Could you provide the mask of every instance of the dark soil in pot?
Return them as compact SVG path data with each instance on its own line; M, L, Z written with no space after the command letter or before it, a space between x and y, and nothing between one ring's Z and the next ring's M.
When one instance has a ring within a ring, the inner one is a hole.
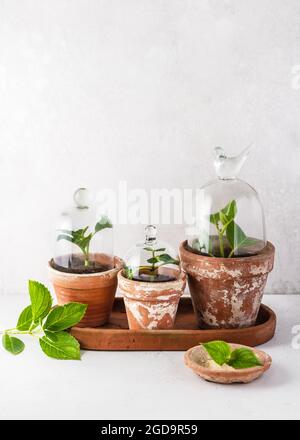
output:
M90 265L86 266L83 256L75 254L70 254L57 257L51 260L50 263L51 267L61 272L79 274L88 274L99 273L107 271L113 268L112 264L106 263L102 258L98 258L98 254L93 254L93 257L90 258L89 264Z
M134 274L134 275L131 280L137 281L141 281L154 283L163 282L167 282L176 280L176 277L168 274L166 273L156 273L150 270L142 269L144 270L140 270L138 274Z
M229 258L236 258L247 257L255 255L259 252L257 249L262 249L264 246L264 242L253 237L247 237L254 243L247 246L244 246L234 252L237 252ZM219 236L211 236L210 239L212 243L212 253L214 257L221 258L220 251ZM202 252L195 247L195 249L186 242L186 249L189 251L198 255L201 255L209 257L210 256L208 253ZM225 258L228 258L230 253L232 249L226 237L223 238L224 244L224 250Z

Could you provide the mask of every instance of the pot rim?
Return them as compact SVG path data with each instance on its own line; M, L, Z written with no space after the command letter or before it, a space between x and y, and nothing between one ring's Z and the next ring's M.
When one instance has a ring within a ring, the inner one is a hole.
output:
M123 281L133 286L140 287L146 289L152 288L153 289L159 289L163 287L167 290L169 286L173 285L172 286L176 285L180 288L185 284L186 280L186 275L184 271L180 270L179 274L177 279L169 281L159 282L139 281L135 280L131 280L127 278L122 274L122 270L120 270L118 274L119 281Z
M57 275L68 278L94 278L106 276L115 273L113 272L118 272L123 269L124 265L124 261L119 257L115 256L114 255L115 267L106 271L101 272L89 273L86 274L72 273L60 271L52 267L51 262L52 260L48 261L48 271L54 275L58 276Z
M261 251L254 255L242 257L232 257L228 258L222 257L214 257L198 254L191 251L187 249L187 240L185 240L180 243L179 251L180 255L180 259L183 260L182 255L193 255L193 258L197 261L206 261L211 263L215 261L220 263L224 265L237 264L241 264L249 262L253 262L253 259L259 260L263 261L271 257L275 252L275 247L271 242L267 241L266 245Z

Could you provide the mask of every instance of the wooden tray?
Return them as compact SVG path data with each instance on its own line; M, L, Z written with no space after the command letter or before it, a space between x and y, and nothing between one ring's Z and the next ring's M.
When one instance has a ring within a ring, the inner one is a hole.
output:
M213 340L219 340L251 346L256 346L264 343L268 341L274 336L276 325L276 315L268 306L261 305L256 325L250 328L236 329L201 330L197 326L196 319L193 310L192 303L190 298L181 298L179 305L174 329L168 330L129 330L124 303L122 298L116 298L110 320L109 324L102 327L94 328L88 328L72 327L71 334L77 338L80 343L82 348L93 350L137 350L180 351L184 351L202 342L207 342Z

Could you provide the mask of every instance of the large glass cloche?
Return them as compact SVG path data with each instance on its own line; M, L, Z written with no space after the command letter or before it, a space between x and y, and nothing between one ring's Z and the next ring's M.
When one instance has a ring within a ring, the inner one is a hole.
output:
M56 230L55 239L55 254L51 264L54 268L63 272L78 273L82 274L89 273L95 273L109 270L114 268L112 224L107 216L101 214L93 203L91 193L85 188L80 188L73 195L74 205L61 213Z
M250 147L246 148L242 153L234 157L228 157L224 151L218 147L215 151L215 167L217 179L203 186L197 194L195 206L195 223L187 229L187 236L188 248L193 252L209 256L225 258L248 256L255 255L265 247L266 243L265 225L263 208L256 190L247 183L241 180L237 176L249 153Z
M151 224L145 227L145 238L129 249L125 257L125 267L123 272L124 276L131 280L151 282L161 282L174 280L178 278L180 272L179 265L179 261L173 248L168 244L159 240L157 236L157 228Z

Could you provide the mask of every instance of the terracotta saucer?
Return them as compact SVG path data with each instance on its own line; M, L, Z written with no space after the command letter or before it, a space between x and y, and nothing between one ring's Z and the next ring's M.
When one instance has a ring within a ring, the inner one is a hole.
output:
M232 349L240 348L242 347L251 349L264 365L261 366L243 369L235 369L226 365L220 366L210 359L206 350L200 345L197 346L190 349L185 353L184 360L186 365L202 378L208 381L225 384L236 383L248 383L258 378L266 371L270 368L272 361L271 357L266 353L257 349L243 345L230 343Z

